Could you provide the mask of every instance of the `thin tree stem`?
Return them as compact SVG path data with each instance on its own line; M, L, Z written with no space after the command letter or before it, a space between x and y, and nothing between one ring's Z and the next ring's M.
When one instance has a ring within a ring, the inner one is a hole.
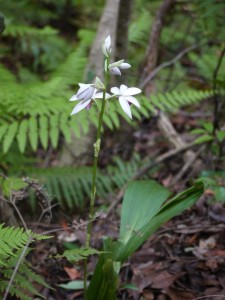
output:
M103 96L101 108L99 118L97 133L96 137L96 141L94 145L94 158L93 167L92 178L91 195L90 200L89 217L89 221L87 226L87 230L85 248L89 248L90 244L92 227L92 222L94 218L94 208L96 196L96 185L97 173L98 161L101 144L101 133L106 102L106 90L108 85L109 79L109 74L108 70L109 62L109 57L107 57L106 60L105 80L104 85L105 87L103 91ZM84 289L85 297L86 299L87 283L87 259L85 259L84 264Z

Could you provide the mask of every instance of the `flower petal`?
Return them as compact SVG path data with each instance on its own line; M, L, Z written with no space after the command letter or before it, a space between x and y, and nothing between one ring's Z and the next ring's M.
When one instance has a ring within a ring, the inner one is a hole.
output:
M102 50L105 56L108 56L110 54L111 50L111 39L110 34L105 40L102 46Z
M121 72L118 67L112 67L114 68L110 68L110 71L112 74L121 76Z
M123 60L120 60L115 62L111 64L109 64L109 68L117 67L121 67L119 66L124 62L124 58Z
M110 91L112 92L110 93L113 93L115 95L120 95L120 93L121 93L119 88L117 87L112 87Z
M127 63L123 63L118 67L121 69L128 69L132 66L131 65Z
M94 94L96 89L94 87L90 86L88 87L81 87L78 92L77 94L77 98L80 100L83 100L88 101L86 100L91 99Z
M123 93L123 95L128 96L134 95L138 94L142 92L140 89L135 87L130 87L132 88L127 88Z
M107 49L109 49L111 45L111 39L110 35L108 35L104 42Z
M120 86L120 93L123 94L124 94L124 90L125 91L129 88L125 85L123 84L121 85Z
M135 97L129 96L124 97L128 100L126 101L128 101L133 104L137 107L140 108L140 105L138 101Z
M130 107L128 102L125 97L121 96L120 95L119 100L121 107L123 110L129 117L130 118L132 119L132 116Z
M77 98L77 94L73 95L69 100L70 101L75 101L80 99Z
M72 115L76 114L77 113L89 105L91 101L91 99L87 101L83 101L85 100L79 102L74 108L71 114Z

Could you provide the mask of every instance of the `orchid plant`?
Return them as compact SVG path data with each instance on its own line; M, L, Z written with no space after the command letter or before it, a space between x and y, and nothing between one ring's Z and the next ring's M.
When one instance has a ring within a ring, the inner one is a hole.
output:
M110 55L112 50L111 45L111 38L109 35L105 40L102 46L102 51L104 55L105 60L104 65L104 84L97 76L94 83L89 84L79 83L79 90L70 99L70 101L79 101L72 111L71 115L77 114L79 112L83 109L90 109L92 105L97 99L101 100L101 107L98 125L96 141L94 145L94 161L92 179L91 195L90 204L89 220L87 229L86 240L86 245L87 249L90 245L91 230L92 226L92 221L94 218L94 208L96 193L96 184L97 166L101 142L101 132L106 103L114 98L118 99L122 109L128 116L128 117L132 119L132 115L131 111L130 104L133 104L140 109L140 105L137 99L133 96L141 93L141 89L134 87L129 88L125 85L121 85L120 88L116 87L111 87L111 94L107 92L107 88L109 83L110 73L116 75L121 75L121 70L128 69L132 66L130 64L126 63L124 59L120 60L116 62L110 63ZM87 260L85 264L84 277L84 288L86 291L87 277Z
M143 180L129 183L126 189L122 206L119 239L114 242L111 237L104 237L103 250L100 254L98 262L88 288L87 287L87 259L85 259L84 268L84 291L86 300L104 300L106 299L115 300L119 277L119 273L122 263L144 243L163 223L192 205L202 195L204 188L204 183L201 182L197 183L192 187L168 200L170 193L167 189L156 182L152 180ZM110 63L111 45L111 39L109 35L105 40L102 46L102 51L104 55L104 78L103 83L97 76L94 83L87 84L79 83L79 88L76 94L71 97L70 101L76 101L78 102L72 111L71 115L75 115L83 109L90 109L93 104L100 100L101 105L98 122L96 141L94 145L94 156L89 217L87 229L85 248L90 250L90 244L92 225L94 218L94 209L96 194L96 180L98 159L101 145L101 131L103 123L103 118L107 101L113 101L117 98L122 109L128 117L132 119L131 105L140 108L140 104L134 96L140 94L141 90L136 87L128 87L123 84L118 87L111 87L109 94L107 91L109 83L110 74L121 75L121 71L132 67L123 59L116 62Z

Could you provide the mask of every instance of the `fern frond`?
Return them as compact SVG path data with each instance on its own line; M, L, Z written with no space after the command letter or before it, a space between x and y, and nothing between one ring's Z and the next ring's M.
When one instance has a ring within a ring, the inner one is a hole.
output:
M36 283L49 288L48 284L44 280L42 277L33 271L29 263L25 261L23 261L18 270L14 279L13 285L10 289L10 295L18 297L23 300L29 300L34 299L27 295L36 295L42 298L44 298L38 291L33 284ZM17 250L15 254L6 260L5 261L5 266L1 267L2 278L0 281L0 292L4 292L6 288L14 270L17 264L18 259L21 254L21 250Z
M63 257L64 257L69 261L72 263L74 263L87 258L89 256L93 255L98 254L98 255L102 253L95 249L91 248L87 248L81 247L83 248L69 250L63 251L65 252L61 255L57 255L56 258Z
M30 169L24 170L26 175L37 180L45 185L48 193L55 197L59 204L63 207L73 208L76 206L82 206L86 198L89 197L92 179L92 167L83 166L81 167L58 167L46 169ZM120 188L132 178L132 177L142 165L142 160L140 156L136 154L133 157L130 162L125 162L118 157L113 160L113 165L108 166L105 170L99 170L97 177L97 193L100 198L107 198L107 194L113 194L116 188Z
M34 233L30 230L26 231L22 228L8 227L4 227L3 228L4 224L0 224L0 255L1 255L0 260L0 264L4 264L4 261L6 258L11 256L15 256L14 250L19 250L25 247L25 245L29 243L35 239L40 240L49 238L49 236L44 236ZM1 259L2 256L5 259Z

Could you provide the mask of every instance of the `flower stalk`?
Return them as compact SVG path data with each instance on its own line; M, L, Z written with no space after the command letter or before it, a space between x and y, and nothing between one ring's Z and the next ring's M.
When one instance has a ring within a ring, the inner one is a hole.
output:
M98 127L96 137L96 141L94 145L94 158L92 176L91 196L90 200L89 215L89 221L87 226L87 230L85 247L88 248L90 247L90 243L92 227L92 222L94 218L94 208L96 196L96 183L97 173L98 161L101 145L101 133L106 102L106 92L109 81L109 67L108 69L110 59L108 55L105 60L105 63L107 67L105 69L105 76L103 94L102 103L99 118ZM87 286L87 258L84 263L84 290L86 294Z

